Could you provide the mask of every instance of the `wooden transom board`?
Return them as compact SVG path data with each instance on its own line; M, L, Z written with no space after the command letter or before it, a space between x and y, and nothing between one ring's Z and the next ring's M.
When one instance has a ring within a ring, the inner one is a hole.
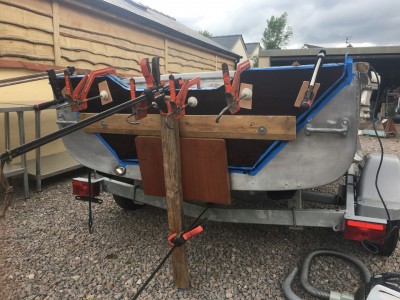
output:
M228 165L225 140L221 139L180 138L180 147L182 179L182 187L184 200L207 202L227 205L231 204L230 187L228 169ZM165 186L161 142L161 138L152 136L137 136L135 141L141 174L143 187L145 195L149 195L165 197Z

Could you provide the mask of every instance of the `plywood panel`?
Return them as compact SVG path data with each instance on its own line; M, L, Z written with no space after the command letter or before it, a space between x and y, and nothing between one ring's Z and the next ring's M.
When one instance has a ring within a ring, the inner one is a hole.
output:
M185 200L201 201L222 204L231 204L229 177L227 165L226 145L224 140L214 139L201 139L181 138L181 152L182 182L183 196ZM144 191L146 195L165 196L165 186L163 166L161 146L161 139L158 137L143 137L136 137L135 143L137 148Z

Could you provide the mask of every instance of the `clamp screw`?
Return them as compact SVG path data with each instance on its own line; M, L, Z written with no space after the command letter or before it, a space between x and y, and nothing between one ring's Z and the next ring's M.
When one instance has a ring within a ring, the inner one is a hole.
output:
M107 128L108 125L107 122L103 121L101 123L101 127L103 128Z

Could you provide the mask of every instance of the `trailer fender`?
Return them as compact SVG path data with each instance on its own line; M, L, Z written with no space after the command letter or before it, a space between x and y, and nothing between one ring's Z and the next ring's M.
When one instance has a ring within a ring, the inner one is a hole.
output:
M375 218L388 219L386 212L379 194L380 193L388 209L391 221L400 220L400 160L396 155L388 154L384 154L383 157L381 166L380 167L381 157L381 153L373 153L366 156L364 168L363 166L360 176L356 194L356 215ZM377 182L379 193L378 193L375 182ZM378 175L377 181L375 180Z

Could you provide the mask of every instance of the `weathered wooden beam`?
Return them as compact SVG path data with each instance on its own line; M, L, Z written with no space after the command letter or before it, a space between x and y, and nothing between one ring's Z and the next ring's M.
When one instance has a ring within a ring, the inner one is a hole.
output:
M295 116L253 116L231 115L224 115L221 119L219 123L215 122L216 116L208 115L185 115L180 122L180 137L206 138L243 139L266 140L296 140L296 125ZM139 121L140 125L135 125L129 124L126 120L127 114L116 114L98 122L93 124L85 128L85 132L100 133L129 134L137 135L160 136L160 132L161 124L159 115L149 115L145 118ZM94 114L82 113L78 115L80 120L84 119Z
M176 233L180 233L183 229L183 211L182 207L183 199L180 150L179 125L179 121L173 119L169 120L173 125L173 129L168 128L165 123L165 116L161 116L161 134L162 150L164 174L167 208L168 214L169 234ZM186 246L182 245L174 250L172 254L172 264L175 287L184 289L189 287L188 260Z
M60 39L60 16L59 5L58 0L53 0L52 3L53 17L52 15L53 33L54 61L54 65L59 66L61 65L61 60Z

